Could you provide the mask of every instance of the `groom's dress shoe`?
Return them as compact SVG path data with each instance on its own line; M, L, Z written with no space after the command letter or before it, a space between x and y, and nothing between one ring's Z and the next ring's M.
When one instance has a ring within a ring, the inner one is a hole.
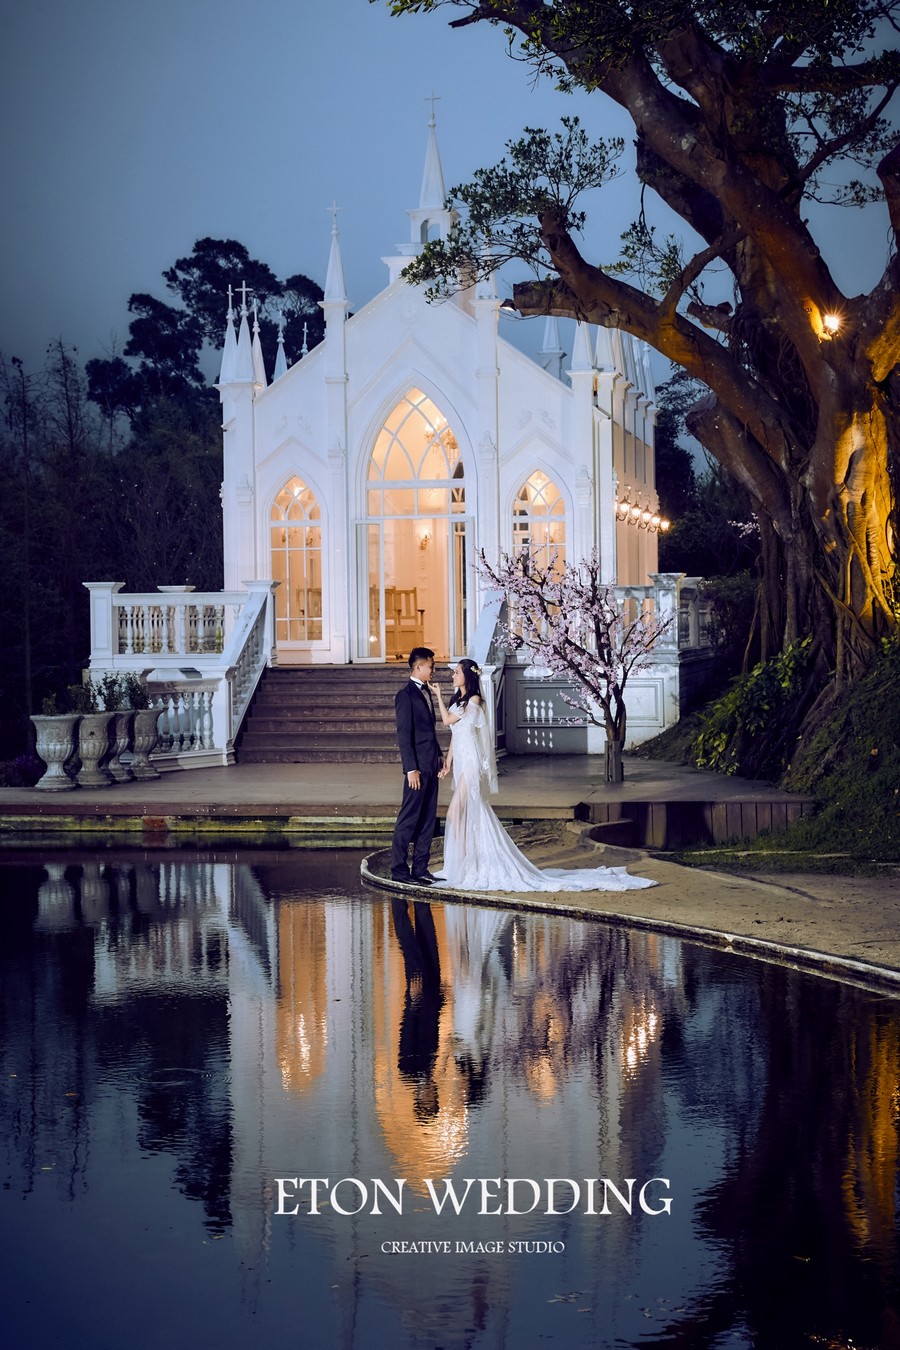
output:
M437 879L430 871L426 871L413 877L412 880L417 883L429 885L434 884Z

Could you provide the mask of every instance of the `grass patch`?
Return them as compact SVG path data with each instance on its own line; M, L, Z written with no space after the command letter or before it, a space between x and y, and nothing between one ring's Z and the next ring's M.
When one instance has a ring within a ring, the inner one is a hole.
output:
M775 848L776 839L770 839L768 849L750 849L745 845L728 848L715 847L676 851L658 855L670 861L700 870L721 871L740 874L765 875L787 874L801 872L820 875L893 878L900 874L900 862L883 862L846 853L818 853L806 850Z

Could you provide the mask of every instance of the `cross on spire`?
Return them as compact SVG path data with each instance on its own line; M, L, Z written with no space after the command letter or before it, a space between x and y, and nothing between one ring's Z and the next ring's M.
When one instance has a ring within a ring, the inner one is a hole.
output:
M328 209L332 214L332 233L337 234L337 215L343 208L337 205L336 201L333 201L332 205Z
M431 116L429 125L434 126L435 124L435 102L440 101L440 97L433 93L430 95L425 97L424 101L431 103Z

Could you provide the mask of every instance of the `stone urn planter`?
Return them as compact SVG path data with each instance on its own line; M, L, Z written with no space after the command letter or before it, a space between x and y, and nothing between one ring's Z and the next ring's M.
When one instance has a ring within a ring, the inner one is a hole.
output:
M78 730L78 752L81 763L77 776L78 784L83 787L107 786L115 781L103 762L108 757L110 745L110 727L114 714L110 712L90 712L82 716Z
M119 710L113 712L110 733L110 743L112 752L106 767L115 782L124 782L132 780L135 776L132 767L122 763L120 757L131 748L134 731L134 720L136 715L134 710Z
M158 770L150 763L149 756L158 744L158 721L160 714L160 708L146 708L137 710L134 715L133 754L131 768L134 778L140 780L156 779L161 776Z
M36 785L37 790L48 791L72 790L78 785L64 770L65 763L72 757L75 745L75 732L80 719L79 714L69 713L65 714L39 714L29 717L35 728L37 756L47 765L46 771Z

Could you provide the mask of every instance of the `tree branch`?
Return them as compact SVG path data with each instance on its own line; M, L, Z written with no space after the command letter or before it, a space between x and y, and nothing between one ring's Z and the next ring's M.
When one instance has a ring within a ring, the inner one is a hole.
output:
M856 65L832 66L826 67L816 64L800 66L774 61L757 68L754 78L760 88L772 93L821 93L840 94L867 87L894 85L900 80L900 53L887 52L880 56Z
M543 240L563 284L561 291L552 283L518 283L514 288L515 307L523 314L556 314L590 321L611 327L620 326L648 343L714 390L721 402L740 423L748 427L759 444L783 469L789 461L791 443L803 442L802 430L750 375L737 358L681 314L661 315L659 304L649 295L585 262L570 236L551 218L545 217L540 223Z
M900 239L900 139L897 143L884 157L876 167L876 171L882 183L894 237L895 247Z
M725 235L706 249L695 255L669 287L659 306L660 321L666 321L673 316L684 293L697 279L709 264L728 250L736 246L746 236L742 229L735 229ZM691 307L690 312L701 309L710 313L711 307L696 305ZM720 323L713 326L721 328Z
M786 200L796 200L802 188L826 161L865 137L875 124L896 91L896 83L887 92L871 112L862 122L830 141L822 141L819 148L803 166L789 190L782 194Z

